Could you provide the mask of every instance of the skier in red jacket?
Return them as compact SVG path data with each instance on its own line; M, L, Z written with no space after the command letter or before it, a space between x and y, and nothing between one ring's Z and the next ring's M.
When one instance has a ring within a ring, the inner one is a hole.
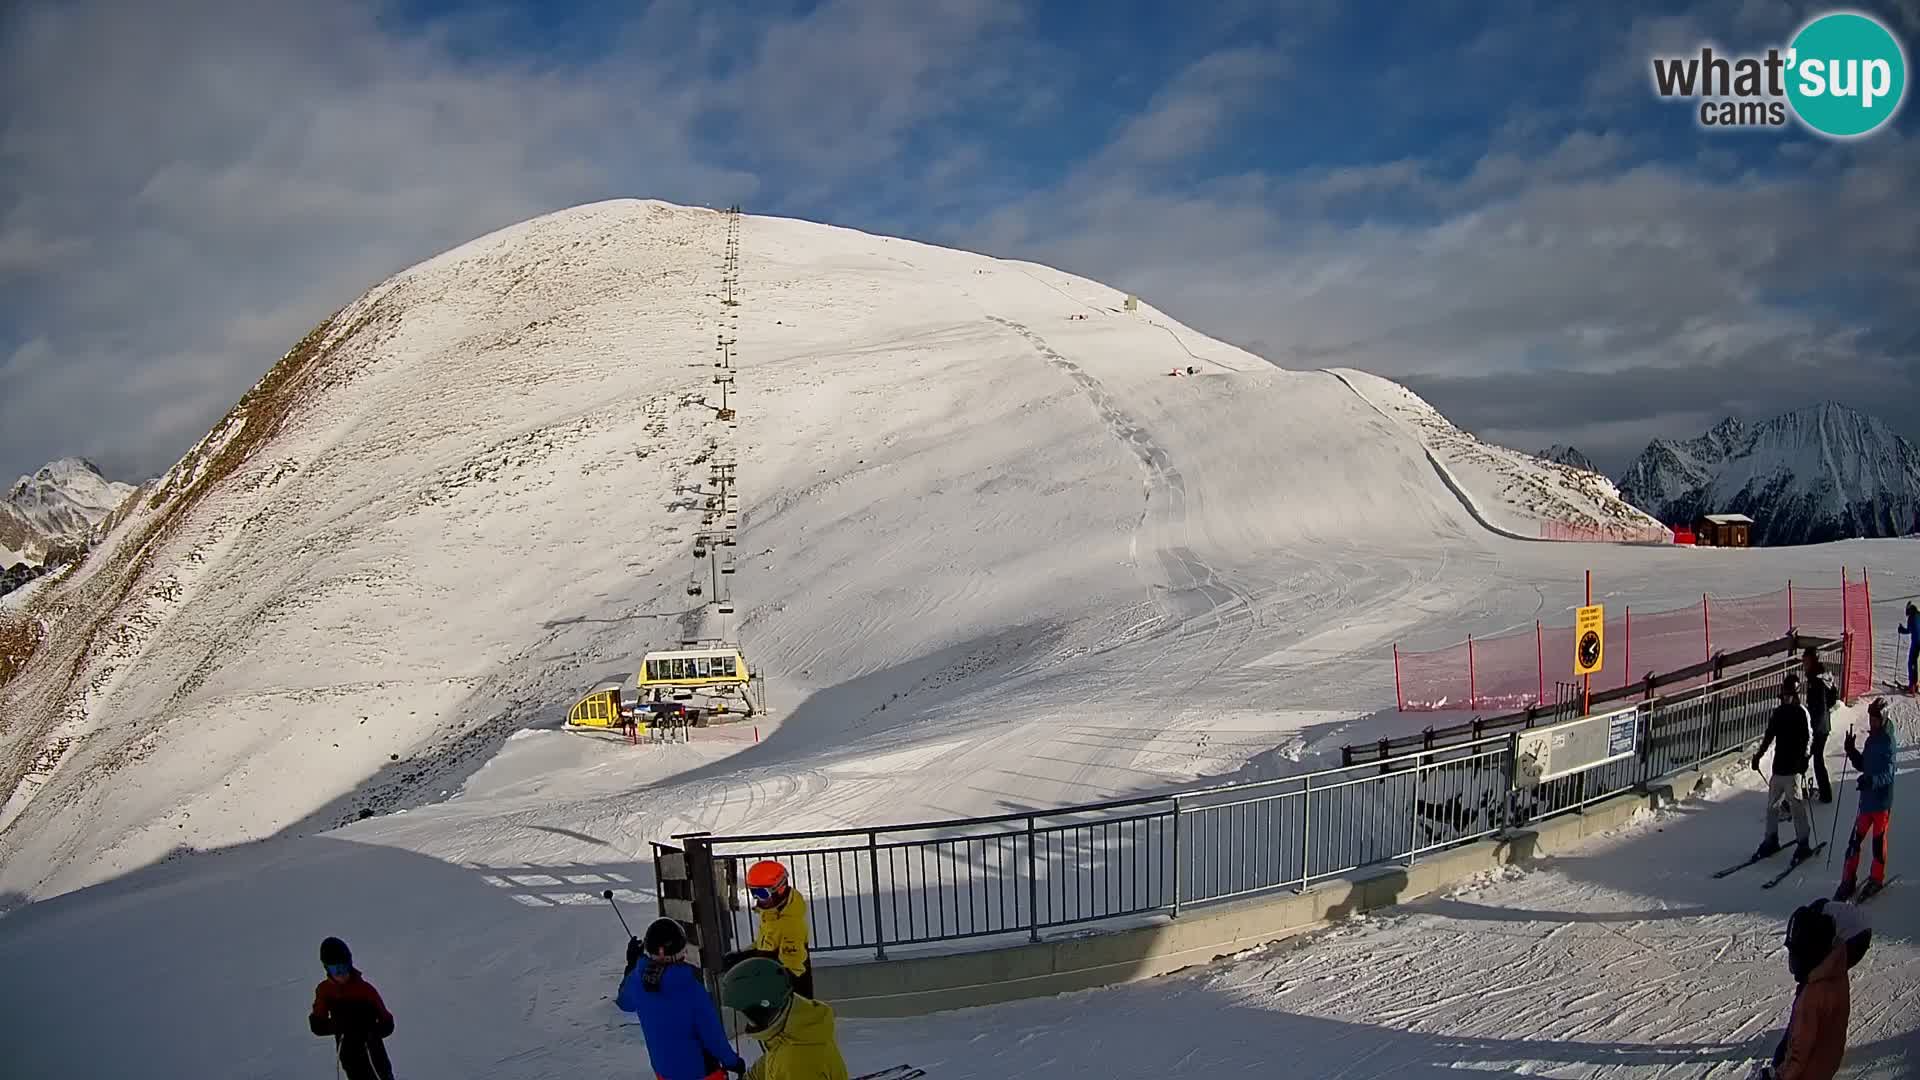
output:
M328 976L317 985L309 1022L314 1036L334 1036L338 1062L347 1080L394 1080L394 1072L382 1041L394 1032L394 1019L375 988L354 967L350 951L342 939L330 936L321 943L320 954Z

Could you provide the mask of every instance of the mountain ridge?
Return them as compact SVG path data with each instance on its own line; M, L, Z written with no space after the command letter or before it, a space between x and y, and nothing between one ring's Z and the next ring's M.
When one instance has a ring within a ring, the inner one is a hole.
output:
M1920 449L1878 417L1830 399L1749 424L1731 416L1692 439L1655 439L1626 467L1617 486L1626 501L1669 523L1685 524L1706 513L1741 513L1755 519L1752 542L1769 546L1908 535L1920 521Z

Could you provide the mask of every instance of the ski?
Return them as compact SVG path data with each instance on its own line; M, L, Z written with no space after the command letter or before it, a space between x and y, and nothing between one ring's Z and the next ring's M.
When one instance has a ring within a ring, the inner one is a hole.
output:
M1809 861L1828 845L1823 841L1814 846L1807 857L1794 860L1776 876L1762 883L1761 888L1770 889L1780 884L1800 866Z
M1711 875L1715 879L1721 879L1780 853L1782 851L1788 851L1792 849L1784 846L1764 856L1751 856L1745 861L1715 872Z
M905 1064L873 1072L852 1077L851 1080L916 1080L926 1075L925 1070Z
M1866 904L1881 895L1891 886L1900 879L1901 875L1895 874L1885 879L1880 888L1876 890L1870 895L1864 895L1854 901L1858 904Z

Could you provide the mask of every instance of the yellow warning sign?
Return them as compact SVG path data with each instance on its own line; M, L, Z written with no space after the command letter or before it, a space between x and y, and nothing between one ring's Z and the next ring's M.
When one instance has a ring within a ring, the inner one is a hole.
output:
M1577 609L1575 636L1574 675L1589 675L1601 672L1604 658L1604 605L1592 605Z

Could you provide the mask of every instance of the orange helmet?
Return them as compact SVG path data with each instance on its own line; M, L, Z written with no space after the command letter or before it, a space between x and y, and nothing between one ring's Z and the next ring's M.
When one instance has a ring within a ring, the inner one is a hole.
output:
M785 894L789 887L788 875L785 867L777 861L763 860L752 865L747 871L745 884L757 907L769 907Z

